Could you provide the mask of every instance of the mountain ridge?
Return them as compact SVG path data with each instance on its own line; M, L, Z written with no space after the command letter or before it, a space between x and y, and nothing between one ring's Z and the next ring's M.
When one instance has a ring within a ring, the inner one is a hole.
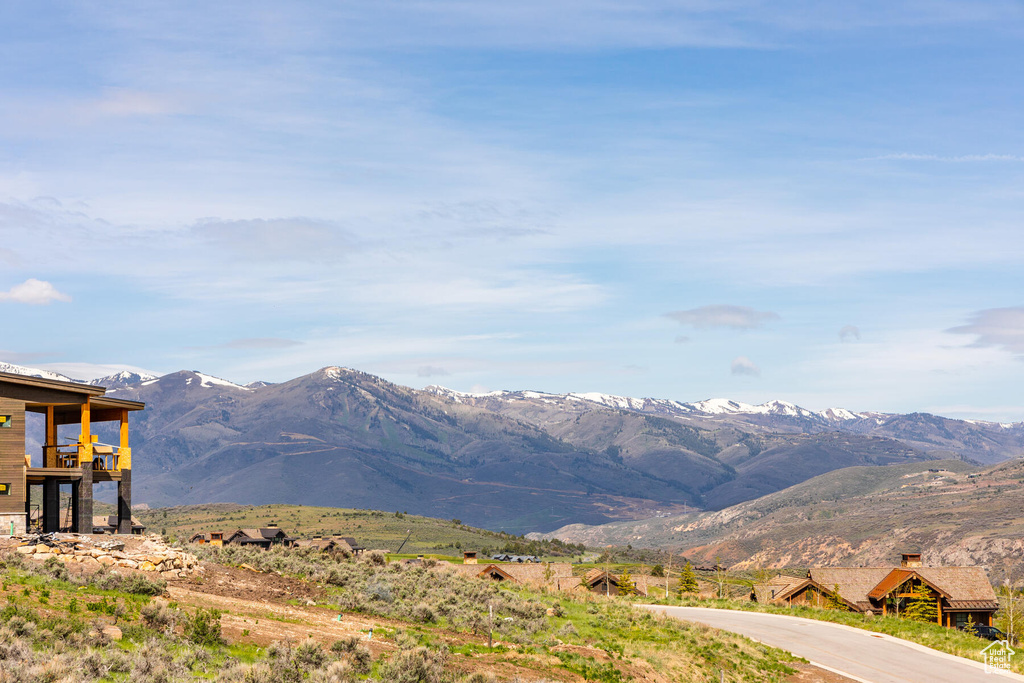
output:
M136 500L156 504L220 502L255 503L281 502L404 510L517 532L551 530L575 521L591 524L700 510L717 510L768 494L836 469L932 461L942 457L997 462L1024 453L1024 432L921 414L860 417L831 423L783 401L764 404L754 413L737 412L748 404L715 402L716 413L699 413L663 399L628 399L602 394L559 395L532 391L467 394L439 388L413 389L355 369L329 366L286 382L243 386L197 371L182 371L113 388L116 396L147 402L147 410L131 414ZM123 383L137 379L122 373L113 377Z

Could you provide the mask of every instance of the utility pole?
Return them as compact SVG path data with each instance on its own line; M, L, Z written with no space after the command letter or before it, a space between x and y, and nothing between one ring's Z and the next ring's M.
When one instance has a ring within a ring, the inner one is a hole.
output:
M492 635L493 623L493 605L489 601L488 606L489 611L488 632L488 647L490 650L493 646L493 639Z

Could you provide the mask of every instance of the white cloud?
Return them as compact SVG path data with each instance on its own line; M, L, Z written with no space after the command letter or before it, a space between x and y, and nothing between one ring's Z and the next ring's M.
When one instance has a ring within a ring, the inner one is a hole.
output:
M110 88L105 90L102 97L88 103L82 108L105 115L122 117L127 116L153 116L173 113L179 110L179 104L169 97L165 95L121 88Z
M860 341L861 335L859 328L853 325L844 325L838 332L840 340L844 342L852 340Z
M758 311L750 307L731 305L710 305L693 309L666 313L665 316L685 325L689 325L698 329L721 328L744 329L752 329L762 327L765 323L780 319L779 314L769 311Z
M59 373L76 380L85 381L106 377L124 371L161 376L163 372L155 372L135 366L119 364L109 364L74 362L67 362L63 363L51 363L36 366L39 368Z
M755 363L745 356L741 356L734 359L731 364L730 368L733 375L760 376L760 369Z
M976 340L972 345L978 347L991 347L1000 348L1019 356L1024 356L1024 307L1007 307L977 311L972 315L968 324L952 328L946 331L956 334L976 335Z
M57 290L51 283L31 278L5 292L0 292L0 302L7 301L32 305L47 305L55 301L70 302L72 297Z
M428 366L421 366L418 368L416 373L418 377L422 377L447 376L451 374L445 368L437 366Z
M1005 154L974 154L954 156L946 156L930 154L896 153L861 159L861 161L888 160L913 161L929 161L949 163L992 162L1024 162L1024 156Z

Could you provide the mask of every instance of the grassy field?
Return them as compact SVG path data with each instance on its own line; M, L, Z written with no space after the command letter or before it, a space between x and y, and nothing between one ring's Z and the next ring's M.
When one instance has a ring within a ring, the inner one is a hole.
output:
M582 556L585 549L555 541L529 541L517 536L470 527L457 520L442 520L396 512L276 504L260 506L249 506L225 503L164 508L135 512L134 516L151 531L187 541L193 534L212 530L229 532L239 528L260 527L275 523L292 536L305 537L338 535L353 537L365 547L395 553L408 535L409 539L402 549L403 554L425 554L448 557L461 557L464 550L506 552L543 556L551 559Z
M202 548L207 579L182 580L165 587L173 601L153 595L165 589L160 582L130 581L104 571L90 577L69 576L65 567L53 558L45 564L10 553L0 556L0 657L5 681L173 683L207 680L229 683L345 683L367 680L443 683L486 683L500 681L696 682L787 681L802 664L784 652L739 637L653 615L633 607L628 600L542 592L365 558L359 560L307 551ZM252 583L242 593L260 593L254 587L269 581L302 589L315 600L261 594L248 601L224 597L232 587L214 577L231 575ZM124 637L117 639L99 633L115 624ZM283 639L268 641L266 633L285 633ZM221 622L239 628L221 631Z

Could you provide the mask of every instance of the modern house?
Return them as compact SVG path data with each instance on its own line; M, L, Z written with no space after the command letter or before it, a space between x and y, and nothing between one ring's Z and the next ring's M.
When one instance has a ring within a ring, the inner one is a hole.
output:
M0 372L0 534L26 533L30 511L30 486L42 488L42 527L44 532L61 531L61 487L68 487L70 495L69 531L91 534L93 518L93 483L116 481L118 492L117 533L131 534L131 478L132 456L129 444L129 413L145 409L144 403L107 397L105 388L72 382L65 382ZM41 454L26 453L27 417L29 413L42 415ZM118 425L116 444L100 443L93 431L94 424L112 422ZM34 459L40 466L33 466Z
M778 604L829 607L865 613L899 616L911 602L925 597L933 602L936 623L949 627L961 627L969 623L991 625L993 615L1000 605L983 567L924 567L920 555L906 553L899 567L822 567L810 569L805 578L777 577L763 584L755 585L751 595L753 600Z
M267 549L277 544L290 547L298 540L290 537L281 529L275 525L259 528L240 528L231 533L219 532L203 532L195 534L190 538L190 542L201 545L206 544L218 546L231 545L249 545Z

